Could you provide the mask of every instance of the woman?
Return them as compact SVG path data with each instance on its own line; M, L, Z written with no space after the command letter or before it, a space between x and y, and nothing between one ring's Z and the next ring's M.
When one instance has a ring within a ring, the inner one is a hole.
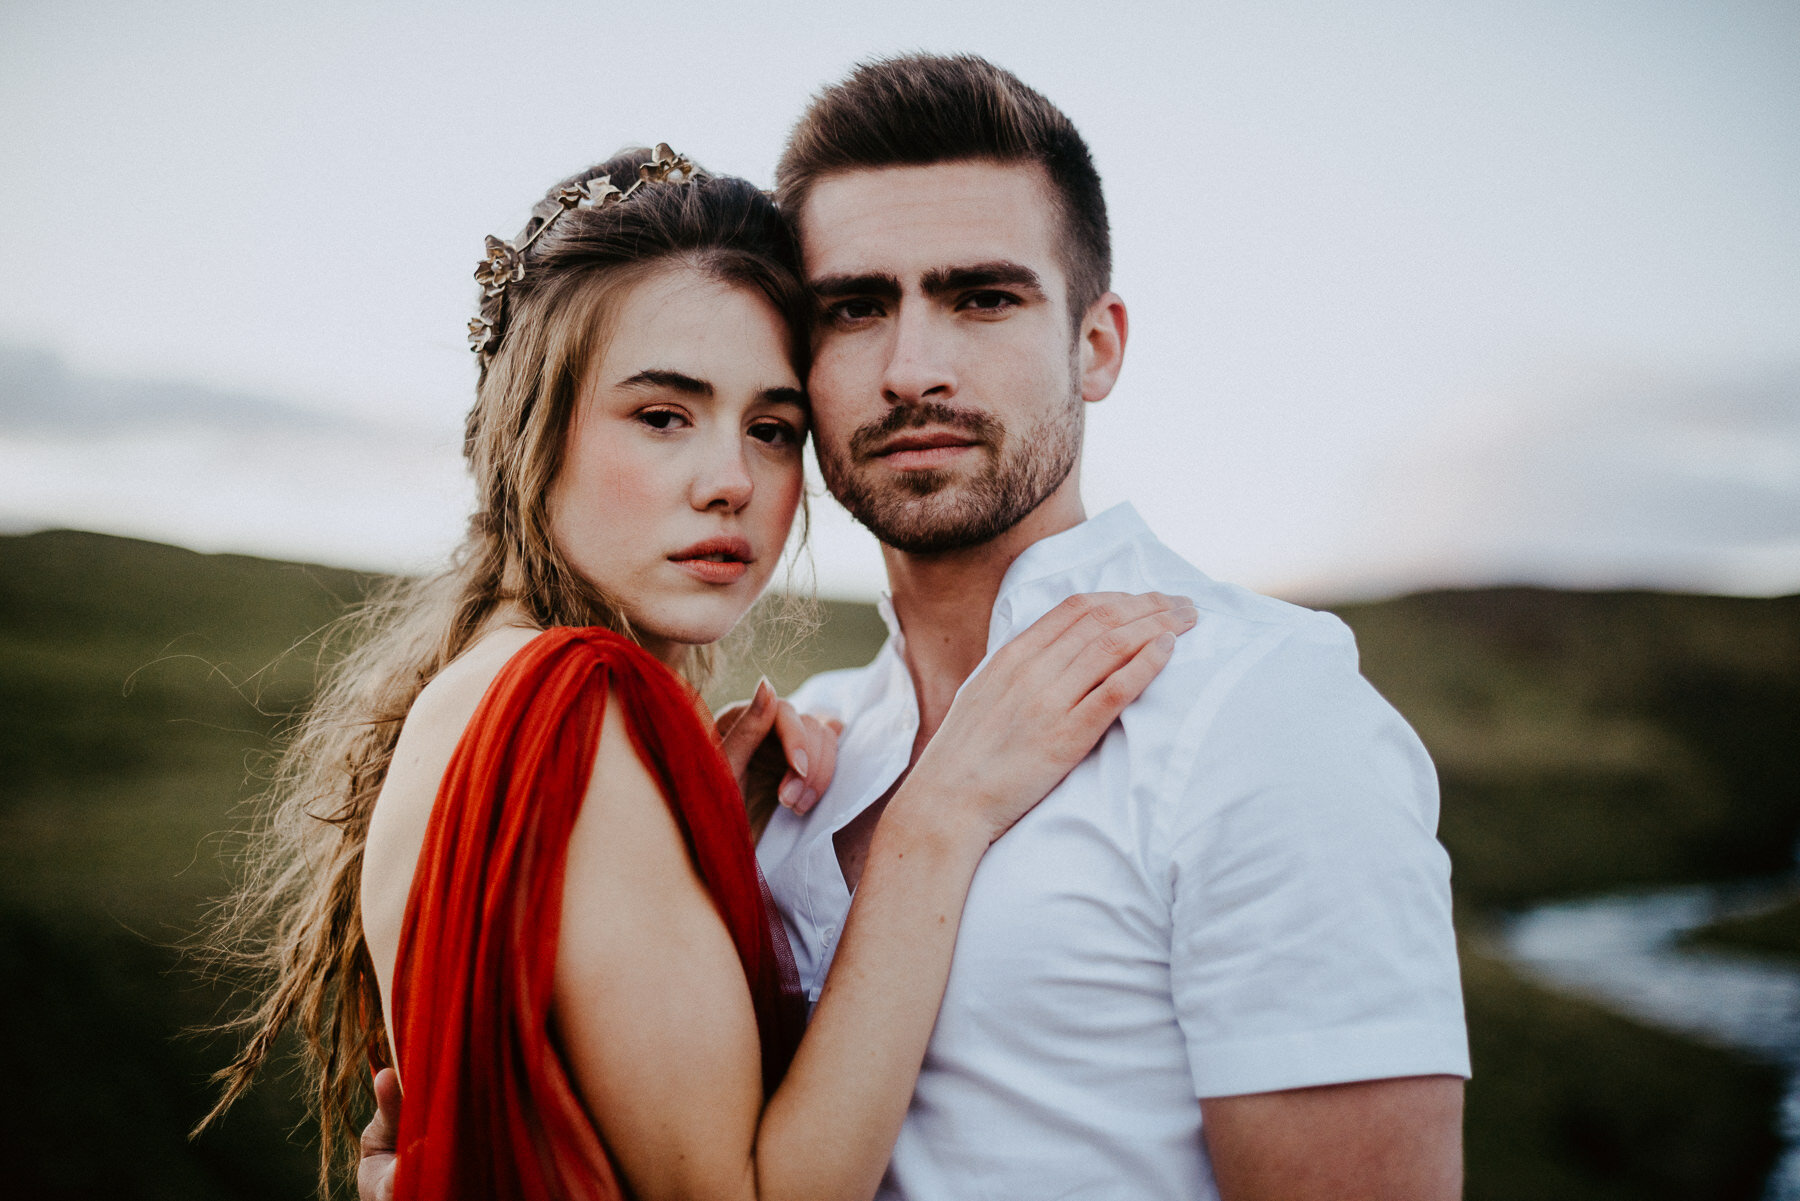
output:
M407 1087L396 1187L400 1196L717 1198L869 1196L875 1190L907 1105L947 974L964 894L984 849L1054 786L1159 670L1193 614L1162 598L1137 598L1110 631L1070 603L1049 614L973 679L882 815L829 983L803 1039L780 927L762 901L743 805L690 686L707 646L729 631L769 580L801 496L807 308L790 236L768 200L743 181L706 177L662 146L618 157L551 190L516 245L489 240L482 312L470 329L483 366L466 447L480 495L470 535L451 570L382 604L370 639L337 671L288 755L270 874L246 912L280 919L268 957L274 979L220 1107L236 1098L285 1024L300 1025L316 1076L327 1172L373 1059L393 1058ZM1006 719L1027 709L1022 737Z

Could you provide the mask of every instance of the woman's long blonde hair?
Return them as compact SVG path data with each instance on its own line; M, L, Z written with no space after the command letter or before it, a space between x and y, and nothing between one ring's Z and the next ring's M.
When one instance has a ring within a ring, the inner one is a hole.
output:
M216 1075L222 1094L196 1135L244 1094L285 1029L298 1033L310 1107L320 1123L320 1192L328 1196L334 1164L355 1169L357 1116L367 1109L371 1063L389 1060L376 981L361 927L360 880L368 824L404 719L423 687L466 648L501 605L517 605L540 627L600 625L630 636L627 618L600 588L574 570L551 536L547 502L582 383L625 291L657 271L680 266L763 293L787 321L795 365L804 378L808 313L792 234L767 196L743 180L721 177L647 185L624 203L560 212L555 192L601 175L631 180L650 153L635 149L560 183L536 206L519 243L555 217L526 253L524 277L508 285L500 342L482 357L477 397L466 426L465 455L476 484L477 502L466 537L445 569L425 579L392 581L331 629L326 648L342 647L308 710L297 720L244 841L237 889L218 905L200 949L209 966L254 989L253 1003L226 1027L245 1038L237 1057ZM703 675L707 664L696 655L689 675Z

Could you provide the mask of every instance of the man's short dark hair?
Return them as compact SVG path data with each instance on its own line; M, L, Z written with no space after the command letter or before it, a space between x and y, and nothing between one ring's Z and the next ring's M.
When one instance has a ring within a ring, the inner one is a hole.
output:
M1039 165L1045 172L1062 219L1061 259L1068 278L1071 319L1078 322L1089 306L1110 288L1111 257L1109 228L1101 183L1087 146L1066 115L1011 73L977 56L912 54L860 63L846 79L818 93L791 134L776 171L778 204L797 223L811 188L823 177L842 171L974 160Z

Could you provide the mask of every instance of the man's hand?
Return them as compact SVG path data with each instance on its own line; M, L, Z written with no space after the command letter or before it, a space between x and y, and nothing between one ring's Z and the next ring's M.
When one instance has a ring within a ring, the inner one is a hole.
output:
M391 1068L384 1068L374 1077L374 1089L378 1106L376 1115L362 1133L360 1141L361 1157L358 1167L357 1181L359 1201L391 1201L394 1189L394 1176L397 1163L396 1146L402 1096L397 1073Z
M778 698L769 682L762 679L749 702L739 702L722 709L716 719L723 750L752 814L771 812L773 800L801 815L809 811L829 785L835 768L837 736L842 724L798 713L791 704Z
M1450 1076L1424 1076L1206 1099L1201 1102L1203 1131L1222 1199L1234 1201L1455 1201L1462 1195L1462 1134L1463 1080Z

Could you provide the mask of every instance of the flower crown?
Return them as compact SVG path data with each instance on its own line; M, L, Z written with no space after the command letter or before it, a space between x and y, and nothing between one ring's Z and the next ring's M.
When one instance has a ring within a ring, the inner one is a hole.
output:
M481 312L468 323L468 340L472 351L484 358L494 353L502 336L505 295L509 285L523 280L525 272L525 252L565 213L578 208L602 210L630 199L648 184L661 182L690 183L708 178L688 157L676 154L667 143L657 143L650 159L637 168L637 178L624 190L614 185L606 174L560 188L541 203L554 202L556 207L527 226L528 232L515 244L489 235L486 239L486 252L473 275L482 288Z

